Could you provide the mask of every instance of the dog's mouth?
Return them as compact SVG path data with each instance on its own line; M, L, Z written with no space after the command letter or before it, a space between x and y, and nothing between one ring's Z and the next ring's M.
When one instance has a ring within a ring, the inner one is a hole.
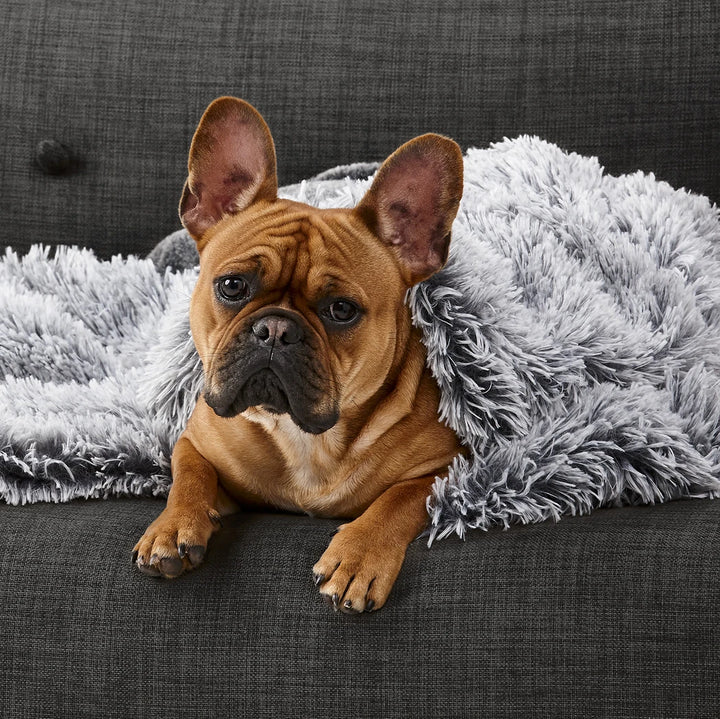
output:
M281 378L270 368L263 368L250 375L240 387L226 386L219 392L205 392L205 401L218 416L226 418L235 417L251 407L259 407L273 414L288 414L296 425L304 431L313 434L323 433L335 425L338 419L338 412L320 413L316 412L301 399L289 394Z
M275 414L289 413L291 408L287 395L280 381L271 369L263 369L251 376L240 388L236 393L228 392L221 396L210 396L206 393L206 400L216 414L222 417L233 417L241 413L250 407L259 406Z

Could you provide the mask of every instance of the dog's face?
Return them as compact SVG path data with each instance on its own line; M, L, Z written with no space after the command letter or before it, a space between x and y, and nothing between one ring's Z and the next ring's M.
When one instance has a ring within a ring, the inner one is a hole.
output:
M378 393L401 363L411 323L404 299L407 288L441 268L447 256L450 231L462 190L462 156L454 142L431 134L407 143L384 163L366 196L355 210L319 210L301 203L278 199L274 149L270 133L258 112L240 100L221 98L208 108L196 132L190 154L189 175L180 208L182 220L199 245L201 270L191 304L191 331L205 370L205 401L220 416L231 417L241 413L288 414L305 433L322 433Z
M232 416L256 406L272 413L288 413L305 432L320 433L332 427L346 407L362 404L381 387L397 353L398 328L407 312L402 304L406 287L390 249L381 244L354 213L345 211L319 211L302 204L280 201L259 204L224 221L203 252L200 277L192 300L191 317L193 336L204 365L206 381L205 400L220 416Z

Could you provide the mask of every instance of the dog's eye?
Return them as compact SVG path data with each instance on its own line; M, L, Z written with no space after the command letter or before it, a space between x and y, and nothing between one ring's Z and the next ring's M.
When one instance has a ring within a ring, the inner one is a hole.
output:
M247 299L249 292L249 283L244 277L233 275L219 278L216 282L216 290L221 300L228 302L237 302Z
M323 313L326 318L337 324L348 324L357 318L359 314L359 309L353 302L343 299L338 299L329 304L325 309Z

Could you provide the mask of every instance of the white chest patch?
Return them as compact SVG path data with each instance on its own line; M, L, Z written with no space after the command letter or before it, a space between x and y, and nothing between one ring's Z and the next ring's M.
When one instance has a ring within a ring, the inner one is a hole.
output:
M326 493L329 485L336 479L338 467L343 457L345 448L335 427L318 436L302 431L287 414L275 415L257 408L252 408L243 413L246 418L263 426L274 438L285 459L287 470L286 482L292 486L290 488L303 506L312 505L315 498Z

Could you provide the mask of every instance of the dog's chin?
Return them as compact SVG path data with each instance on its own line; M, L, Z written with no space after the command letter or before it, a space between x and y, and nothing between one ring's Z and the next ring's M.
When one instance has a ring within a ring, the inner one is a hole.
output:
M276 381L269 381L264 372L252 376L237 392L230 389L215 394L205 393L205 401L217 415L224 418L232 418L244 412L251 407L258 407L272 414L278 415L287 414L300 429L311 434L320 434L332 428L338 421L338 413L319 414L291 402L280 383Z

